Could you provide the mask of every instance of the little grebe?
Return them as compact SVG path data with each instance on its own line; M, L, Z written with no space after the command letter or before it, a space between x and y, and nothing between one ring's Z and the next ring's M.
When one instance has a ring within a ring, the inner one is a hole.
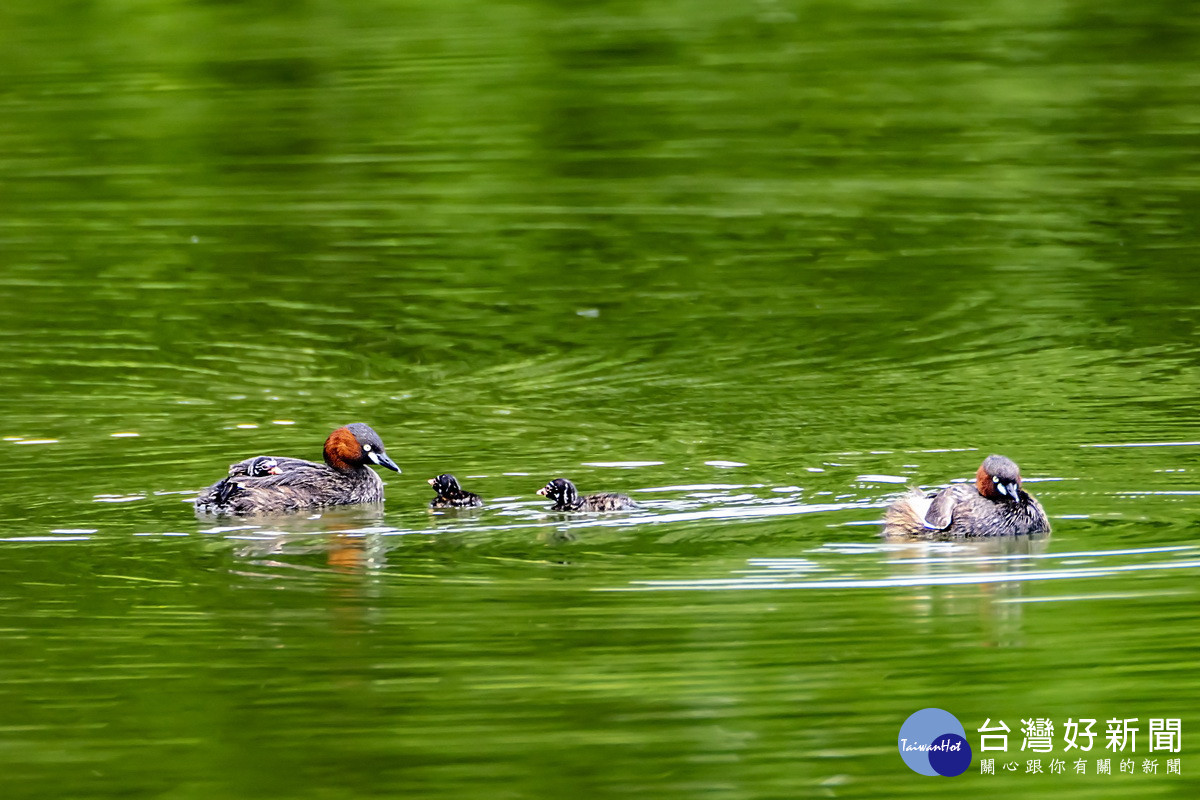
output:
M434 478L429 479L428 483L435 489L436 497L428 503L430 508L470 508L483 506L483 502L479 495L463 490L453 475L449 474L442 474Z
M579 497L576 488L572 482L566 479L560 478L551 481L536 493L553 501L550 511L579 511L590 512L630 510L640 508L632 499L625 495L612 493L602 493Z
M299 459L293 459L284 457L266 456L256 456L230 465L228 477L261 477L280 474L284 471L283 465L291 462L309 463Z
M927 494L917 489L911 490L894 501L886 510L883 534L888 537L982 537L1050 533L1050 523L1040 503L1022 488L1018 465L1004 456L991 455L979 466L974 484L954 484L938 492Z
M355 423L333 431L324 443L324 464L291 458L260 456L230 466L230 475L207 488L194 501L196 511L215 514L253 514L287 512L310 507L377 502L383 501L383 481L366 465L372 463L399 472L399 468L387 455L380 437L364 423Z

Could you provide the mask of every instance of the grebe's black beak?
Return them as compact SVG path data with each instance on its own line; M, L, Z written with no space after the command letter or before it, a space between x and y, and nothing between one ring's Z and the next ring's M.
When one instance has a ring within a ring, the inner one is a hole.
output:
M1008 501L1016 503L1020 501L1019 486L1016 481L1002 481L997 484L997 489L1001 494L1005 495Z
M372 450L368 453L368 457L376 464L400 473L400 469L384 452L376 450Z
M437 481L437 479L435 478L431 478L427 480L427 482L430 486L435 486Z
M550 486L545 486L535 492L539 495L544 496L549 496Z

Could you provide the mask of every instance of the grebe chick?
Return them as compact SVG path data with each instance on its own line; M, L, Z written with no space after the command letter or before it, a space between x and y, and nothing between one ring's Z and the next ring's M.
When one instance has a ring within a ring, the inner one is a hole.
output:
M573 483L567 479L559 478L551 481L536 492L553 501L550 511L596 512L630 510L641 508L627 495L612 493L601 493L580 497Z
M480 507L484 505L479 495L463 490L454 476L450 474L442 474L434 478L429 479L428 483L435 489L436 497L428 503L430 508L465 508Z
M299 459L270 456L256 456L230 465L228 477L262 477L280 474L284 471L283 466L288 462L309 463Z

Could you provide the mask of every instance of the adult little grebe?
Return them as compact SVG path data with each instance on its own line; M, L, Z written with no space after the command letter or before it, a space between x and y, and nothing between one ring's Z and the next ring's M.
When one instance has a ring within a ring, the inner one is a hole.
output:
M546 497L554 502L550 509L554 511L582 511L589 512L630 510L640 508L632 499L625 495L612 493L602 493L579 497L576 488L572 482L566 479L560 478L551 481L536 493Z
M437 495L429 504L430 508L467 508L484 506L479 495L463 490L453 475L449 474L443 474L428 480Z
M1050 523L1040 503L1031 495L1022 489L1019 468L1013 461L1001 455L989 455L979 467L974 484L954 484L938 492L927 494L915 488L895 500L886 510L883 534L889 537L979 537L1050 533Z
M378 502L383 500L383 481L366 465L372 463L399 472L399 468L387 455L379 437L368 425L355 423L333 431L326 440L323 453L325 464L320 464L299 459L276 457L257 457L232 465L229 476L207 488L193 501L197 511L216 514L250 514L283 512L321 506Z

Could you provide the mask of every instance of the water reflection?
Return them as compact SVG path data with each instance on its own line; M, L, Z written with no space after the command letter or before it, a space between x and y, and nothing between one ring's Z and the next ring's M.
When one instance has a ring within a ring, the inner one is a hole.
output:
M235 544L234 553L240 558L261 563L263 559L324 554L327 566L335 572L356 572L379 569L386 565L386 549L383 545L382 533L395 531L384 524L383 503L326 508L317 513L253 516L241 520L198 514L199 520L218 519L225 524L206 529L201 533L220 534ZM272 560L269 566L283 566L283 562Z
M428 509L430 524L435 528L461 521L477 520L485 515L485 507L462 507L432 508Z
M195 513L196 519L202 523L213 523L212 527L200 529L200 533L223 533L234 530L243 531L257 531L269 536L272 532L289 533L334 532L367 527L374 524L382 524L384 519L384 503L366 503L362 504L323 507L317 510L305 510L280 514L266 514L241 516L217 515L200 512Z
M1200 560L1172 557L1200 552L1200 547L1190 545L1124 550L1109 550L1055 554L1047 552L1050 537L998 537L988 540L965 540L958 542L896 543L849 545L832 543L810 551L813 556L799 559L753 558L743 576L735 578L663 580L639 581L629 589L610 588L605 591L764 589L860 589L984 585L999 586L1029 582L1097 578L1121 573L1166 570L1192 570L1200 566ZM1144 555L1156 556L1148 561L1136 559Z
M898 588L897 601L914 621L939 617L972 617L980 632L980 644L987 646L1016 646L1024 643L1021 606L1000 602L1021 597L1027 584L1021 580L996 580L1028 571L1031 563L1030 556L1044 555L1049 545L1050 535L966 539L953 542L901 544L889 550L884 560ZM943 584L934 579L944 575L975 576L978 580Z

